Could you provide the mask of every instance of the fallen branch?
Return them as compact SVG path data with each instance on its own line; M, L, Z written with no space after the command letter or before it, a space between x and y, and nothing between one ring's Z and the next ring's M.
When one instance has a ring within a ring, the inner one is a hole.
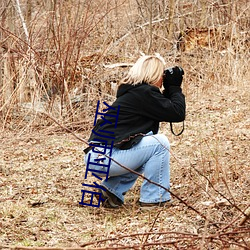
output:
M114 63L116 64L107 65L103 64L104 67L106 68L110 68L110 69L118 67L129 67L135 65L132 63Z
M197 234L178 232L168 231L170 232L155 232L137 233L133 234L125 235L99 240L94 241L83 244L78 247L36 247L16 246L0 245L0 249L23 250L82 250L86 247L92 245L103 243L109 241L117 241L126 238L132 238L137 236L156 235L154 236L161 235L168 235L167 238L170 241L154 242L149 242L140 244L115 246L114 247L115 243L112 244L112 246L91 248L88 247L88 250L93 249L97 250L116 249L141 249L141 247L163 245L172 245L176 243L180 243L185 241L186 244L188 240L189 241L195 241L203 239L210 241L210 242L215 241L223 242L228 245L237 246L247 250L250 249L245 243L245 245L238 242L232 241L232 235L235 235L245 233L250 233L250 229L244 230L233 231L229 231L225 233L217 234L209 234L204 237L203 235L200 236Z

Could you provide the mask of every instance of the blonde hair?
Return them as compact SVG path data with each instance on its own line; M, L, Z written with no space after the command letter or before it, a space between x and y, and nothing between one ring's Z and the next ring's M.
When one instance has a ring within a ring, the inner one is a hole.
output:
M165 62L163 58L158 54L154 55L144 55L140 57L129 71L127 75L122 81L122 83L129 83L133 85L135 85L144 82L149 84L153 84L159 81L163 74Z

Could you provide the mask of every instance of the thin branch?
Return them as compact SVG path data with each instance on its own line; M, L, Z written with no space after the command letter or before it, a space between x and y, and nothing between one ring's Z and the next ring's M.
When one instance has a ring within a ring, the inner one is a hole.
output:
M245 212L245 215L241 220L239 224L241 227L250 217L250 207L249 207L245 210L244 214Z
M196 172L207 180L209 184L214 190L215 191L225 199L234 207L245 216L247 216L236 204L231 202L230 199L229 199L217 189L214 186L208 178L207 176L206 176L193 166L193 164L191 164L191 166Z
M83 250L85 247L102 243L109 241L117 241L126 238L131 238L139 236L152 235L168 235L166 239L171 239L171 241L159 242L152 242L143 244L143 246L149 246L164 245L171 244L179 242L187 242L187 240L192 241L199 240L203 238L203 236L200 236L197 234L178 232L170 231L168 232L153 232L137 233L109 238L104 239L90 242L83 244L78 247L34 247L18 246L14 246L0 245L0 249L4 248L8 249L19 250ZM221 237L229 237L231 241L231 236L244 233L249 233L250 230L241 230L237 231L233 230L235 231L230 231L226 233L216 234L212 234L214 235L209 234L204 237L206 240L214 241L218 241L227 243L231 245L239 246L245 249L250 249L245 245L241 244L237 242L229 241L225 238L222 239ZM125 246L126 245L118 247L118 246L114 247L114 248L110 246L106 247L94 248L95 249L124 249L131 248L135 249L137 247L141 247L141 245L135 245ZM90 249L92 248L87 248Z
M149 233L152 232L152 231L157 219L158 219L160 214L162 211L163 210L160 210L155 217L155 218L149 231ZM144 247L148 239L150 234L147 234L143 244Z
M27 42L27 43L30 49L30 41L28 29L21 9L19 0L15 0L15 4L16 2L15 6L18 14L21 20L21 21L25 35Z
M130 67L134 65L133 63L116 63L114 64L108 65L104 64L102 65L106 68L109 68L110 69L118 67Z
M146 26L151 25L151 23L149 22L147 22L140 25L136 25L138 26L132 30L130 30L125 34L121 36L116 41L111 44L107 50L108 51L112 50L113 48L114 47L115 47L126 38L134 33L139 30L145 27ZM154 20L152 22L152 26L154 24L161 23L161 22L169 20L168 16L167 18L165 18ZM177 15L173 17L173 19L187 16L191 14L192 14L192 12L181 15ZM202 11L200 9L196 11L198 12Z

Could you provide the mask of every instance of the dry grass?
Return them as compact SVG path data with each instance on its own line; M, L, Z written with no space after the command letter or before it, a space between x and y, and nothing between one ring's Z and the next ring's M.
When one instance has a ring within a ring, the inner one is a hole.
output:
M237 208L243 211L249 206L249 116L249 93L247 85L225 86L220 87L220 93L214 85L209 90L210 94L202 92L202 97L197 98L197 88L193 85L187 98L188 110L185 134L179 138L172 136L166 124L162 125L161 131L167 135L172 143L172 149L173 155L171 163L172 179L172 191L198 210L219 226L215 227L175 199L173 207L149 212L141 212L136 202L139 197L139 180L134 188L127 194L125 206L118 210L110 210L101 208L83 207L78 206L81 196L81 183L84 178L84 166L82 162L82 144L69 134L49 134L47 129L37 133L19 135L19 133L7 132L2 136L1 149L2 155L0 165L1 182L0 187L1 194L0 199L0 241L5 245L74 247L104 239L149 232L162 233L161 235L150 235L146 242L163 242L175 239L181 240L175 247L182 249L207 249L211 246L219 249L231 245L226 241L234 241L241 245L249 244L249 220L240 228L239 222L243 216ZM122 238L117 242L121 245L133 246L144 243L145 235ZM232 232L236 233L239 229L246 232L231 238L225 237L225 243L219 238L212 243L207 236L221 233ZM106 241L101 244L94 244L90 247L106 246L108 250L117 241ZM179 235L176 233L190 233L201 237L196 240L190 236ZM83 132L80 136L87 137L88 133ZM237 244L234 249L241 249ZM219 231L228 225L227 229ZM158 249L155 245L152 249Z
M187 114L184 135L175 138L170 132L168 124L161 124L161 132L167 135L172 145L171 172L171 191L198 211L198 214L174 198L172 207L148 212L141 211L137 203L141 178L127 195L124 207L114 210L78 206L81 196L81 185L85 173L83 161L82 142L76 139L39 112L46 110L59 121L85 139L87 139L93 123L96 101L100 100L113 101L117 79L121 78L126 69L119 68L111 69L102 66L108 64L125 62L132 63L138 56L140 51L147 51L150 43L148 39L148 9L144 0L139 9L136 1L130 1L109 1L108 6L101 0L98 8L87 1L90 12L78 15L72 1L68 1L67 5L58 9L58 26L51 27L55 31L47 34L46 42L42 43L44 31L55 17L49 12L43 12L43 2L38 9L30 27L35 55L36 85L35 91L27 84L30 93L36 94L32 102L32 95L23 103L20 97L20 86L28 82L27 75L19 73L34 68L22 41L12 36L2 26L1 33L13 51L3 49L1 67L10 67L9 78L0 75L1 108L0 167L0 248L8 249L8 246L39 247L76 247L112 249L124 248L147 249L250 249L250 239L249 220L240 225L245 210L250 206L249 151L250 126L249 93L249 31L246 11L249 5L246 1L238 1L236 7L231 2L226 6L219 2L207 4L205 24L211 28L219 26L219 41L227 37L226 47L220 48L215 43L180 52L170 48L173 44L164 37L167 30L161 17L168 10L167 5L153 4L153 41L151 50L161 53L167 60L167 66L178 64L185 69L184 91L187 99ZM174 20L176 32L189 26L196 29L200 24L202 2L197 5L179 1ZM11 31L21 38L20 30ZM10 99L6 98L6 94L12 92ZM208 220L204 220L199 214L205 215ZM177 123L174 129L180 128Z

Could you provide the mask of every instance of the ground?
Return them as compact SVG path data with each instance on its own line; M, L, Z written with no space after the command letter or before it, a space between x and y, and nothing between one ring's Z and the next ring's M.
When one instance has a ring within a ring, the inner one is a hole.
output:
M242 222L244 218L244 212L249 206L249 190L250 185L249 170L249 130L250 126L249 105L250 94L247 84L233 86L217 86L204 94L194 88L186 90L187 102L187 116L184 133L179 137L172 136L168 123L162 123L160 132L168 136L171 144L171 190L174 194L172 206L151 211L141 211L137 203L141 178L127 195L125 205L117 210L79 206L81 195L81 184L84 179L85 167L83 161L83 153L84 143L65 131L55 132L50 128L28 131L3 130L1 134L0 156L0 248L6 249L10 246L37 247L84 247L84 249L118 249L119 245L123 249L250 249L250 231L249 220ZM84 139L88 138L89 131L81 131L76 134ZM181 124L177 124L173 127L177 130L181 128Z

